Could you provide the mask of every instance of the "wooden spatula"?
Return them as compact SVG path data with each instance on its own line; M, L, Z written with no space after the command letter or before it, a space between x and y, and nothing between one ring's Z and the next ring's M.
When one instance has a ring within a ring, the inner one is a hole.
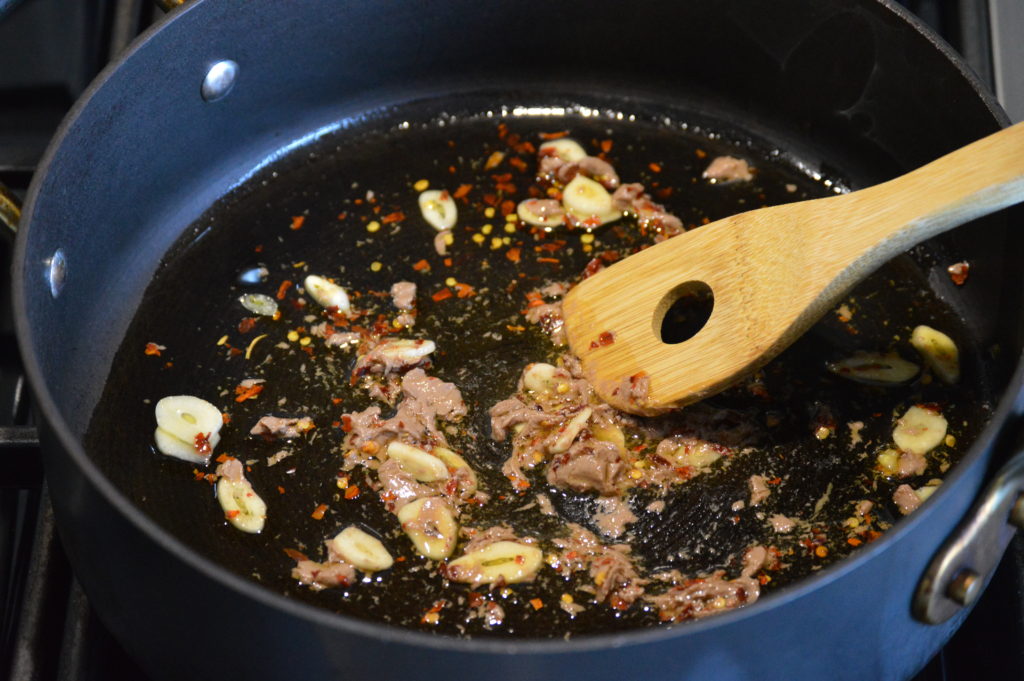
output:
M690 403L720 391L780 353L834 305L854 285L887 260L930 237L1024 199L1024 126L1023 122L982 139L896 179L853 193L760 209L728 217L639 252L590 277L571 290L562 303L568 340L600 397L632 413L649 414ZM675 344L663 342L661 332L664 315L677 299L701 285L706 283L713 295L713 309L704 327L688 340Z

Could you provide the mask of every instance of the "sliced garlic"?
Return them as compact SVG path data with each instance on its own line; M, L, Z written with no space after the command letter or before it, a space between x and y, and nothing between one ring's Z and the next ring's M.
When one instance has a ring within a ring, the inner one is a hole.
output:
M164 397L155 406L155 415L158 427L155 437L158 449L165 454L190 461L205 463L219 440L219 431L223 424L222 414L214 405L200 398L186 395ZM208 448L199 446L205 442ZM188 455L188 450L192 450L192 455ZM177 440L180 444L170 441Z
M524 222L531 225L549 228L556 227L563 224L564 210L561 204L552 199L525 199L517 204L517 215Z
M399 365L416 364L425 358L436 350L436 345L432 340L418 339L390 339L383 342L376 347L376 351L385 359Z
M428 190L421 193L418 200L421 212L425 220L438 231L451 229L455 225L457 218L457 208L453 198L446 190Z
M911 343L916 350L921 353L927 364L942 381L948 384L954 384L959 380L960 371L957 346L949 336L935 329L925 325L919 325L912 331Z
M447 467L441 459L419 448L397 441L392 441L387 448L387 457L396 460L402 469L420 482L434 482L448 479L449 475Z
M330 542L332 550L346 561L363 572L374 572L389 569L395 561L380 540L355 526L349 526L336 535Z
M557 438L548 448L549 452L555 454L562 453L569 449L573 442L586 425L592 413L592 408L586 407L577 414L563 426Z
M304 281L304 288L316 302L325 308L336 308L341 314L348 314L351 308L349 298L344 288L325 278L315 275L308 275Z
M431 560L442 560L451 555L457 539L458 525L448 504L440 497L425 497L413 501L399 509L397 516L402 525L403 530L421 555Z
M455 452L444 447L439 446L435 446L432 452L433 455L441 460L447 467L456 471L456 477L462 478L465 482L463 491L467 494L473 494L478 488L478 479L476 474L465 459Z
M239 301L243 307L254 314L265 316L274 316L278 310L278 304L274 299L266 295L257 293L249 293L239 297Z
M538 152L540 156L551 155L556 156L567 163L574 163L580 161L588 155L581 145L571 138L560 138L554 140L546 141L540 145Z
M920 499L922 503L928 499L941 485L943 481L940 479L931 479L923 486L914 490L915 495Z
M876 353L864 353L832 363L827 363L828 370L840 376L862 383L874 385L893 385L906 383L913 379L919 372L919 366L894 355L884 355Z
M498 541L472 552L468 553L449 563L445 572L450 579L457 582L476 584L493 584L499 581L510 584L533 580L543 563L543 553L538 547L511 541Z
M599 183L578 173L563 190L563 203L567 211L586 225L596 227L621 218L621 212L614 209L612 197L606 189Z
M937 411L930 408L915 405L909 408L905 414L899 418L892 434L894 442L900 449L919 454L924 454L942 443L945 437L947 429L947 420Z
M206 465L209 461L212 452L219 442L220 438L219 434L215 433L209 436L207 440L209 447L207 453L201 453L196 447L194 443L187 443L172 435L158 426L154 434L154 438L157 449L163 454L201 465Z
M687 466L695 468L701 468L709 466L718 460L723 454L723 450L711 443L702 441L695 441L681 445L669 456L680 466Z
M523 386L528 390L541 393L549 392L555 389L558 382L557 378L559 371L555 366L545 363L530 363L525 369L523 375Z
M251 484L246 479L232 480L222 476L216 483L216 495L227 519L233 526L242 531L250 533L260 533L264 527L267 511L267 506L260 496L255 492Z

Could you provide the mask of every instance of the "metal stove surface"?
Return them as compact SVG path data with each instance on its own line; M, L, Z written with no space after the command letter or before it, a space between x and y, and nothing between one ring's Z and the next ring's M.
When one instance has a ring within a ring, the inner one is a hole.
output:
M0 681L85 681L127 678L144 681L145 676L96 617L78 585L57 538L32 425L32 415L13 333L8 279L0 280ZM144 0L20 0L0 0L0 181L23 194L36 163L64 113L99 69L159 14ZM939 681L1024 679L1024 538L1017 537L973 613L945 648L911 681ZM930 23L964 54L983 80L994 86L1015 121L1024 119L1024 4L1019 0L906 0L902 3ZM0 272L10 268L11 239L0 237Z

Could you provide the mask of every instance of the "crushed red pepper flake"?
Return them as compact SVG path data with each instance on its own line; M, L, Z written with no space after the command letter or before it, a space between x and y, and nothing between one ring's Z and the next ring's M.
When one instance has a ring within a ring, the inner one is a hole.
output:
M305 221L305 216L293 216L291 219L290 229L295 230L299 230L303 225Z
M600 142L600 147L602 152L607 153L611 151L614 142L610 139L605 139Z
M516 170L522 173L526 172L528 168L528 164L519 157L511 157L509 160L509 164L513 166Z
M415 271L430 271L430 263L426 259L422 259L411 265Z
M490 154L485 163L484 170L490 170L499 165L505 156L505 153L501 151L495 151Z
M456 199L460 199L466 196L471 190L473 186L472 184L460 184L458 188L452 193L452 197Z
M547 133L540 133L540 137L545 140L552 140L562 138L568 136L569 132L570 131L565 130L559 131Z
M405 214L401 211L396 211L381 217L380 222L386 224L401 221L405 219Z
M521 249L517 247L514 247L507 250L505 256L505 257L514 263L519 263L521 258Z
M440 302L449 298L454 297L452 292L447 286L431 296L435 302Z
M465 298L470 297L476 294L475 289L471 285L459 282L455 284L455 288L457 293L457 298Z
M240 321L238 325L238 329L239 333L243 334L247 333L253 329L258 321L256 317L245 317Z
M144 352L146 355L153 356L161 356L161 351L167 348L165 346L159 345L153 342L148 342L145 347Z
M360 488L356 485L351 485L346 488L344 495L344 499L351 500L357 498L361 494Z
M264 387L262 384L254 384L247 387L240 385L236 386L235 391L236 394L235 401L240 403L250 399L255 399L262 391Z
M292 286L293 286L293 282L289 280L284 280L280 285L276 293L276 298L279 300L284 300L287 290Z
M539 610L544 607L543 601L539 598L532 598L529 602L532 607L536 610Z
M318 520L322 520L328 508L326 504L320 503L311 514L311 518Z
M964 285L968 277L970 266L968 262L962 261L949 266L947 269L948 274L955 285L960 286Z
M309 559L304 553L295 549L289 548L282 548L283 552L292 559L296 561L304 561Z

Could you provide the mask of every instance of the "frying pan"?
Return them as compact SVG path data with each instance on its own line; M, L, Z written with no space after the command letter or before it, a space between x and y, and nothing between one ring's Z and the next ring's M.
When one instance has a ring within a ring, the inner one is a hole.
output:
M17 248L14 286L19 338L46 423L42 433L48 478L62 534L78 575L97 610L129 650L155 678L238 676L277 678L290 674L389 678L428 671L434 676L702 678L904 678L920 668L955 628L965 611L932 626L914 618L910 601L930 558L972 502L995 451L1010 452L1020 376L1009 377L1020 349L1019 276L1007 258L1020 247L1002 216L966 228L934 243L934 250L976 263L972 284L955 306L984 348L1000 348L989 377L1001 399L989 424L935 498L865 551L747 609L678 628L590 636L570 641L474 641L431 636L333 615L267 591L202 557L145 515L109 479L81 444L117 348L145 288L165 252L211 204L280 150L329 125L407 101L474 94L588 97L595 92L616 92L625 102L666 101L699 116L743 121L743 128L864 183L885 179L995 129L1006 120L945 47L887 2L649 3L634 8L627 22L614 5L521 3L490 7L458 2L424 6L401 3L237 3L208 0L187 6L146 35L97 81L66 121L33 182ZM201 86L211 66L228 58L238 66L232 89L221 98L216 83ZM515 39L515 59L494 46L494 33ZM984 580L984 564L974 562L980 577L961 583L969 597ZM715 58L724 44L743 58ZM998 517L992 543L1006 540ZM927 603L917 613L930 620Z

